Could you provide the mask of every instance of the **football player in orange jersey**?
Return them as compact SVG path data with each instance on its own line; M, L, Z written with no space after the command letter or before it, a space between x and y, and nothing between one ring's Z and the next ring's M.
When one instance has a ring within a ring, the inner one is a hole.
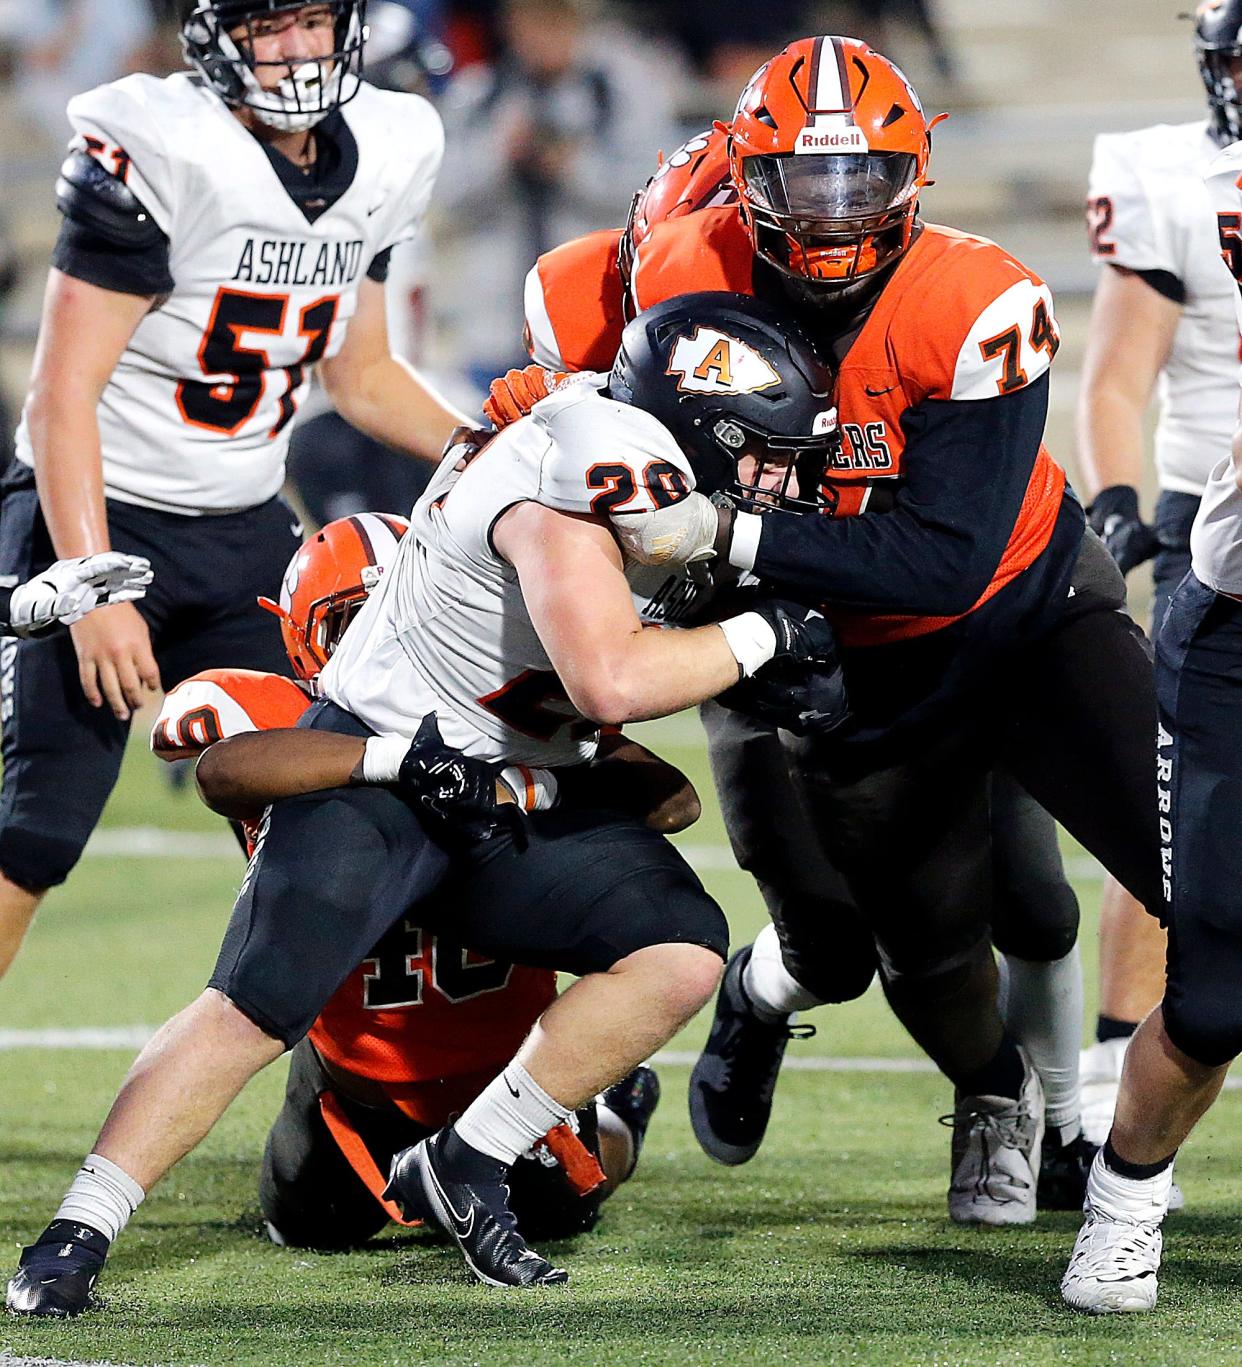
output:
M637 310L690 290L729 289L780 301L840 366L837 397L846 447L828 482L837 517L793 520L747 512L736 517L727 553L734 566L826 596L846 645L852 700L868 718L848 759L817 754L814 740L800 742L793 760L819 814L850 794L859 812L888 777L890 799L929 783L938 769L970 769L956 753L947 763L918 734L952 713L968 714L995 757L991 708L999 699L996 646L1008 651L1069 583L1080 608L1123 605L1121 587L1082 536L1081 513L1040 441L1056 327L1046 286L994 243L923 222L916 211L930 153L930 126L913 91L893 64L851 39L815 38L792 44L752 78L723 137L739 202L657 223L637 247L627 289ZM720 1000L718 1027L692 1091L700 1142L723 1161L743 1161L759 1145L791 1010L835 993L854 996L871 972L864 951L838 953L842 923L853 945L859 937L849 918L822 916L824 904L864 900L877 931L887 991L900 1017L959 1086L951 1213L958 1219L1005 1223L1034 1216L1027 1172L981 1165L990 1126L1021 1129L1031 1117L1030 1095L1014 1106L1022 1064L994 1009L975 1011L995 996L978 911L990 903L1009 911L1021 939L1009 967L1057 966L1060 981L1035 989L1044 1006L1034 1031L1063 1056L1079 1037L1081 1008L1072 951L1078 912L1059 866L1051 822L1021 793L1028 819L1044 832L1024 877L1002 886L975 813L979 791L939 795L935 822L918 816L918 838L892 808L862 829L839 820L823 840L850 886L819 876L816 897L788 887L780 951L735 961ZM1154 701L1138 632L1102 614L1056 639L1099 654L1088 673L1115 650L1117 707L1108 737L1093 736L1102 768L1092 782L1066 779L1081 757L1050 751L1007 763L1154 906L1154 831L1141 803ZM528 324L535 361L567 370L606 350L612 304L568 313L558 306L575 243L544 256L528 282ZM1101 784L1115 783L1127 796L1112 822L1091 811ZM914 869L935 832L947 859L940 881ZM798 865L786 843L753 840L770 852L755 872ZM1029 949L1039 919L1054 919L1060 950ZM738 841L772 823L745 809L731 826ZM1014 718L1019 718L1041 663L1012 688ZM724 1053L768 1061L745 1079ZM716 775L745 793L746 776L719 761ZM728 1017L752 1042L744 1052L729 1043ZM995 893L971 882L971 871L998 879ZM903 922L937 926L935 944ZM829 966L844 969L845 985L825 981ZM1031 717L1031 738L1048 723Z
M439 1128L469 1103L507 1062L556 991L554 973L481 958L451 940L402 923L392 929L335 993L309 1032L292 1050L285 1102L267 1140L260 1179L260 1200L270 1235L277 1243L332 1249L360 1244L401 1213L382 1194L393 1155ZM150 735L153 752L167 761L200 756L216 741L249 731L293 727L314 699L314 682L350 621L385 572L408 525L403 519L371 513L341 519L310 538L291 566L279 604L261 600L278 614L295 681L279 675L217 668L191 677L168 694ZM514 1170L513 1209L534 1238L562 1238L593 1226L603 1197L631 1175L660 1090L654 1070L643 1066L577 1115L578 1137L566 1126ZM514 800L533 810L556 780L546 773L513 771ZM669 770L666 785L690 815L694 800L685 779ZM245 820L252 843L261 809Z

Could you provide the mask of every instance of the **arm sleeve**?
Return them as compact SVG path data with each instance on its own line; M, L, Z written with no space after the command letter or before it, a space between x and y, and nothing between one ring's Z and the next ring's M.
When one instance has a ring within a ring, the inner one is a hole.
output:
M926 400L905 414L905 482L890 513L837 519L774 513L761 514L754 570L761 578L811 592L827 601L875 612L954 616L971 609L991 581L1016 523L1040 447L1048 399L1047 374L1012 393L980 401Z
M1148 173L1143 169L1141 150L1130 134L1104 134L1096 137L1088 185L1088 227L1092 255L1097 261L1141 272L1158 271L1178 276L1181 270L1167 214L1159 213L1148 187Z
M161 234L161 241L150 246L124 247L108 240L85 225L64 218L51 257L52 266L68 275L114 292L146 296L155 296L170 293L175 286L170 271L168 239Z

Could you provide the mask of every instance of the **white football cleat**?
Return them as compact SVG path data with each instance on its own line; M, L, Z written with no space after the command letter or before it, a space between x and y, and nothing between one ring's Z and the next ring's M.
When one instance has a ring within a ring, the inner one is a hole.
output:
M1151 1310L1156 1306L1162 1246L1161 1223L1167 1210L1172 1177L1171 1167L1151 1178L1139 1180L1123 1178L1105 1166L1102 1153L1095 1160L1089 1178L1084 1220L1061 1285L1062 1298L1069 1307L1092 1314L1130 1313Z
M1117 1038L1093 1044L1080 1053L1080 1079L1083 1134L1090 1143L1098 1147L1104 1143L1112 1124L1125 1054L1129 1038Z
M999 1226L1029 1224L1035 1220L1042 1140L1045 1126L1043 1089L1038 1075L1023 1052L1025 1074L1019 1099L990 1096L958 1097L953 1116L952 1174L948 1197L950 1219L959 1224Z

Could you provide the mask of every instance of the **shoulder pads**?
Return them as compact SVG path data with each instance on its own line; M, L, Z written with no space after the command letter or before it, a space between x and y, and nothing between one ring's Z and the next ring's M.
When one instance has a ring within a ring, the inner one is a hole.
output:
M91 155L80 149L71 152L62 165L56 183L56 201L58 209L64 217L94 232L116 246L138 249L153 247L166 240L165 235L129 187Z

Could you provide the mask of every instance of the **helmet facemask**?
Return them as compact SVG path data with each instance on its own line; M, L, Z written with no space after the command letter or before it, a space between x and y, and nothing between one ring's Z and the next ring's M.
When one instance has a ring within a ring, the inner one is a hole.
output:
M776 509L799 513L822 513L831 511L825 496L825 475L828 467L841 450L841 433L833 420L823 434L793 437L772 434L729 412L704 421L705 437L725 455L731 475L718 486L738 500L747 511L760 512Z
M261 122L281 132L305 132L357 94L361 81L366 30L363 23L365 0L326 0L322 6L302 3L264 5L253 0L231 3L227 0L201 0L183 26L181 41L185 59L231 108L249 108ZM259 63L254 60L255 24L272 16L322 8L331 13L334 33L332 52L316 57ZM265 88L258 73L278 69L279 80L274 88ZM244 26L244 35L235 31Z
M1242 56L1242 44L1226 47L1197 49L1200 75L1207 93L1210 115L1209 127L1214 139L1221 147L1242 139L1242 92L1239 88L1242 72L1235 78L1233 66Z
M917 162L910 154L883 152L810 155L783 154L746 157L742 162L743 196L756 252L783 274L807 281L829 292L843 289L876 274L897 259L909 246L917 205Z

